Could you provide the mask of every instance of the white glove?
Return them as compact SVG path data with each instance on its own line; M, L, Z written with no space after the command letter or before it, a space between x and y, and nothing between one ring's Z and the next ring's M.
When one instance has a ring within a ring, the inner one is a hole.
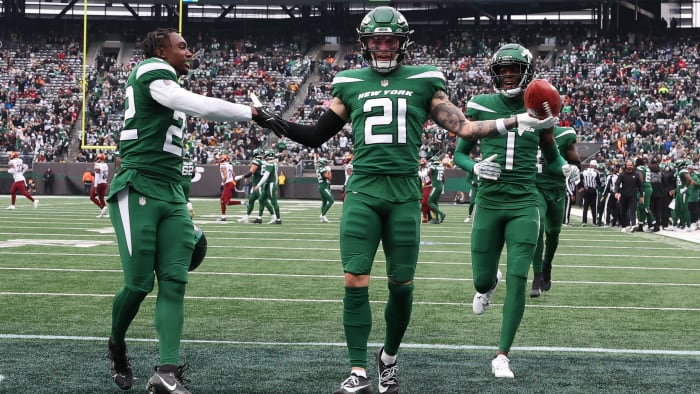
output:
M500 177L501 169L501 165L492 161L497 157L497 154L494 154L474 165L473 170L474 175L481 178L492 180L496 180Z
M244 177L242 176L244 175L238 175L236 176L235 176L234 180L237 182Z
M555 117L548 117L541 120L537 118L531 116L527 113L516 114L518 132L520 136L525 132L531 132L535 130L543 129L547 129L553 127L559 123L559 118Z
M686 194L687 190L687 187L685 187L679 190L680 194Z
M562 166L562 171L564 175L566 178L567 183L571 183L578 184L580 179L580 171L578 167L574 165L568 164L566 164Z

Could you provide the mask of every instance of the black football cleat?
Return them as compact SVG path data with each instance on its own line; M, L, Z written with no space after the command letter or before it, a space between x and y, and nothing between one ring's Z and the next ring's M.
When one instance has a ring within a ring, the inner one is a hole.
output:
M108 356L111 361L110 373L115 383L122 390L127 390L131 388L133 383L133 373L129 358L128 357L126 349L126 345L122 346L119 346L115 343L110 338L108 342Z

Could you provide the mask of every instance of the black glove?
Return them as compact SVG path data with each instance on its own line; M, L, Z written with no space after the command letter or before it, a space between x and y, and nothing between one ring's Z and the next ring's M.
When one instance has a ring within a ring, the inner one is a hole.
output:
M272 130L275 135L280 138L287 136L289 127L288 122L283 119L277 115L269 112L260 107L256 107L258 114L253 120L260 126L264 128Z

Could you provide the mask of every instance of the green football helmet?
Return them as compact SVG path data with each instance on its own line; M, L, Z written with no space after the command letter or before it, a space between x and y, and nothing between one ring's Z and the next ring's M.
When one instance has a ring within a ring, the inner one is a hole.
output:
M205 236L203 232L199 227L195 225L194 227L195 233L195 246L192 254L191 259L190 265L188 270L191 271L195 270L199 266L200 266L206 255L207 251L207 241Z
M510 43L502 46L496 51L491 60L489 65L489 69L495 89L500 93L507 97L515 97L523 93L528 84L534 77L534 67L533 56L528 49L518 44ZM519 73L516 77L518 81L517 86L507 89L504 85L504 77L501 71L501 66L518 65L520 69Z
M264 154L264 158L267 159L273 159L277 157L277 153L273 150L266 150Z
M319 158L318 161L318 166L321 167L325 167L328 163L328 159L326 158Z
M362 55L372 69L380 73L388 73L399 67L405 59L407 49L411 43L409 36L413 31L409 29L408 23L402 14L392 7L386 6L379 6L368 13L363 19L357 31L359 36L359 40L361 45ZM399 38L399 47L390 61L376 59L374 55L375 50L369 48L368 43L369 38L375 36L388 36L394 36Z
M680 170L686 168L688 164L686 160L684 159L679 159L675 161L674 166L677 169L675 170Z
M262 158L264 154L264 152L262 148L257 148L255 149L254 149L252 153L253 153L253 158Z

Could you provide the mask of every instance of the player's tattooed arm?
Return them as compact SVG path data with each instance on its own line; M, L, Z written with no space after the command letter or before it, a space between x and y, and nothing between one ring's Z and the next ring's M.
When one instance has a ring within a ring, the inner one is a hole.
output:
M433 98L431 104L431 117L438 125L464 139L471 140L478 139L489 136L499 135L499 131L497 121L493 120L479 121L471 121L467 119L460 109L450 102L446 94L442 91L438 91ZM509 129L517 126L517 121L513 118L503 119L503 127Z

